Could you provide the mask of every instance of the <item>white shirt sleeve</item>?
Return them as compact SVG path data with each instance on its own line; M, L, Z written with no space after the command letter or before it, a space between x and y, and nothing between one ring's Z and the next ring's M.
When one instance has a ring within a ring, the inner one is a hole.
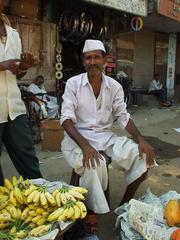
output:
M70 119L75 123L77 122L76 115L75 116L75 111L77 107L77 101L75 87L72 81L68 80L66 84L65 91L63 96L63 100L61 112L61 123L62 125L64 121L68 119Z
M115 96L115 98L113 102L113 114L116 118L117 116L117 121L120 127L123 129L127 126L128 123L130 118L130 114L128 113L126 108L127 106L125 102L124 101L124 93L122 88L121 85L117 92Z

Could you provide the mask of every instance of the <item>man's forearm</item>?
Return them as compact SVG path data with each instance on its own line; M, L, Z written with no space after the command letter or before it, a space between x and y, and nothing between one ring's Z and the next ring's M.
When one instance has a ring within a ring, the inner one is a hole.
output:
M135 125L132 119L129 119L129 121L126 127L126 129L131 136L133 137L134 141L136 141L138 144L142 139L143 141L143 137L140 132Z
M78 144L81 149L83 149L85 146L90 145L88 141L83 137L75 127L72 121L73 120L67 119L69 120L65 120L62 125L67 134Z

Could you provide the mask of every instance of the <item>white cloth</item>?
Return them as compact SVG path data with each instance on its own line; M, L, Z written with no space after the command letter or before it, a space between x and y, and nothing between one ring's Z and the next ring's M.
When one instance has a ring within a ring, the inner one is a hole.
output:
M7 122L8 120L8 115L12 121L13 120L18 116L26 113L26 109L24 104L21 98L21 94L19 89L17 85L16 77L17 76L12 74L9 70L5 70L7 71L0 71L0 105L1 103L0 110L0 123ZM20 59L21 49L21 40L20 40L18 32L14 29L9 26L5 25L6 30L7 34L7 40L5 46L0 40L0 62L2 62L11 59Z
M120 84L113 79L103 74L103 79L101 87L101 96L98 100L101 104L98 103L98 109L95 96L92 88L89 82L87 77L87 73L84 73L71 78L67 81L64 95L63 96L63 100L61 112L61 124L67 119L71 119L74 123L79 132L88 140L90 144L98 150L105 150L109 145L113 144L116 136L110 129L115 118L116 119L121 128L125 128L129 120L130 116L126 109L126 105L124 102L124 95L123 90ZM71 150L79 146L65 133L64 139L61 144L63 150Z
M155 79L151 81L149 87L149 92L155 90L160 90L162 87L162 85L159 80L155 80Z
M59 107L57 103L57 98L52 96L48 96L46 91L43 85L42 84L41 88L36 85L37 84L31 83L27 89L30 92L34 94L45 94L41 96L36 95L37 98L46 102L46 106L48 114L48 117L53 119L54 118L59 117ZM40 106L34 102L32 102L32 107L38 112L40 108ZM46 114L43 114L43 117L46 117ZM50 100L50 101L47 100L47 96ZM44 105L45 107L45 104Z
M82 162L83 156L82 152L80 148L76 148L72 151L63 151L65 158L68 163L80 176L80 185L88 189L88 192L86 200L87 207L95 212L100 214L109 212L109 207L105 197L104 192L107 188L108 180L108 175L105 161L100 160L101 164L94 169L90 169L84 168ZM141 176L143 173L147 171L146 160L146 156L144 155L142 160L139 156L138 145L130 139L126 137L117 137L116 135L116 139L113 145L109 146L104 152L111 158L113 168L118 169L118 170L123 169L125 173L125 179L128 186L131 183Z
M145 155L142 160L139 156L138 145L125 137L119 137L110 130L114 119L116 119L120 127L125 128L129 120L130 116L126 109L126 105L124 102L124 94L121 85L113 79L103 74L103 79L99 96L96 100L93 90L87 78L87 73L84 73L71 78L67 82L63 99L61 115L61 124L67 119L71 119L82 136L84 136L95 149L99 151L104 151L107 155L111 157L113 167L118 168L123 168L125 171L125 176L127 184L131 183L142 175L147 169ZM81 150L77 144L65 133L61 148L66 160L72 168L74 168L77 173L81 175L80 181L80 185L88 188L89 192L87 198L87 206L95 212L98 213L105 213L109 211L109 208L103 191L107 188L108 176L105 162L101 161L101 165L93 169L89 170L83 167L82 159L84 158Z
M104 45L100 40L88 39L87 41L86 39L83 49L83 53L96 50L102 50L103 52L107 52L106 51L104 47Z

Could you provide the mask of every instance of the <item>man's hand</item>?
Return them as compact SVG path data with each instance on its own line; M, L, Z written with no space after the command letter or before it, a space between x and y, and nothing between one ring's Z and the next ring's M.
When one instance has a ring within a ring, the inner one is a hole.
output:
M21 59L20 66L21 70L26 70L34 65L35 61L35 59L32 53L30 52L24 52L22 53L21 54Z
M12 72L12 74L15 74L16 75L20 73L21 71L19 65L20 59L9 59L9 60L1 62L0 65L0 70L3 71L8 70Z
M83 166L88 168L89 170L92 166L93 170L96 166L96 165L100 165L100 159L104 160L103 159L103 158L99 152L90 145L86 145L82 150L83 154Z
M144 152L146 155L146 161L149 166L153 166L152 165L154 162L154 153L153 149L151 145L144 140L146 139L141 138L143 139L139 140L139 151L140 157L142 157Z

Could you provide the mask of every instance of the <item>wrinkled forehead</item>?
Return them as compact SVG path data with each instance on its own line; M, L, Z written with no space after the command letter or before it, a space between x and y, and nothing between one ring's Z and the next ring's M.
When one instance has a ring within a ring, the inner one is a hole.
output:
M83 53L83 56L84 58L96 56L100 56L104 58L105 57L105 53L101 50L94 50L92 51L91 51Z

